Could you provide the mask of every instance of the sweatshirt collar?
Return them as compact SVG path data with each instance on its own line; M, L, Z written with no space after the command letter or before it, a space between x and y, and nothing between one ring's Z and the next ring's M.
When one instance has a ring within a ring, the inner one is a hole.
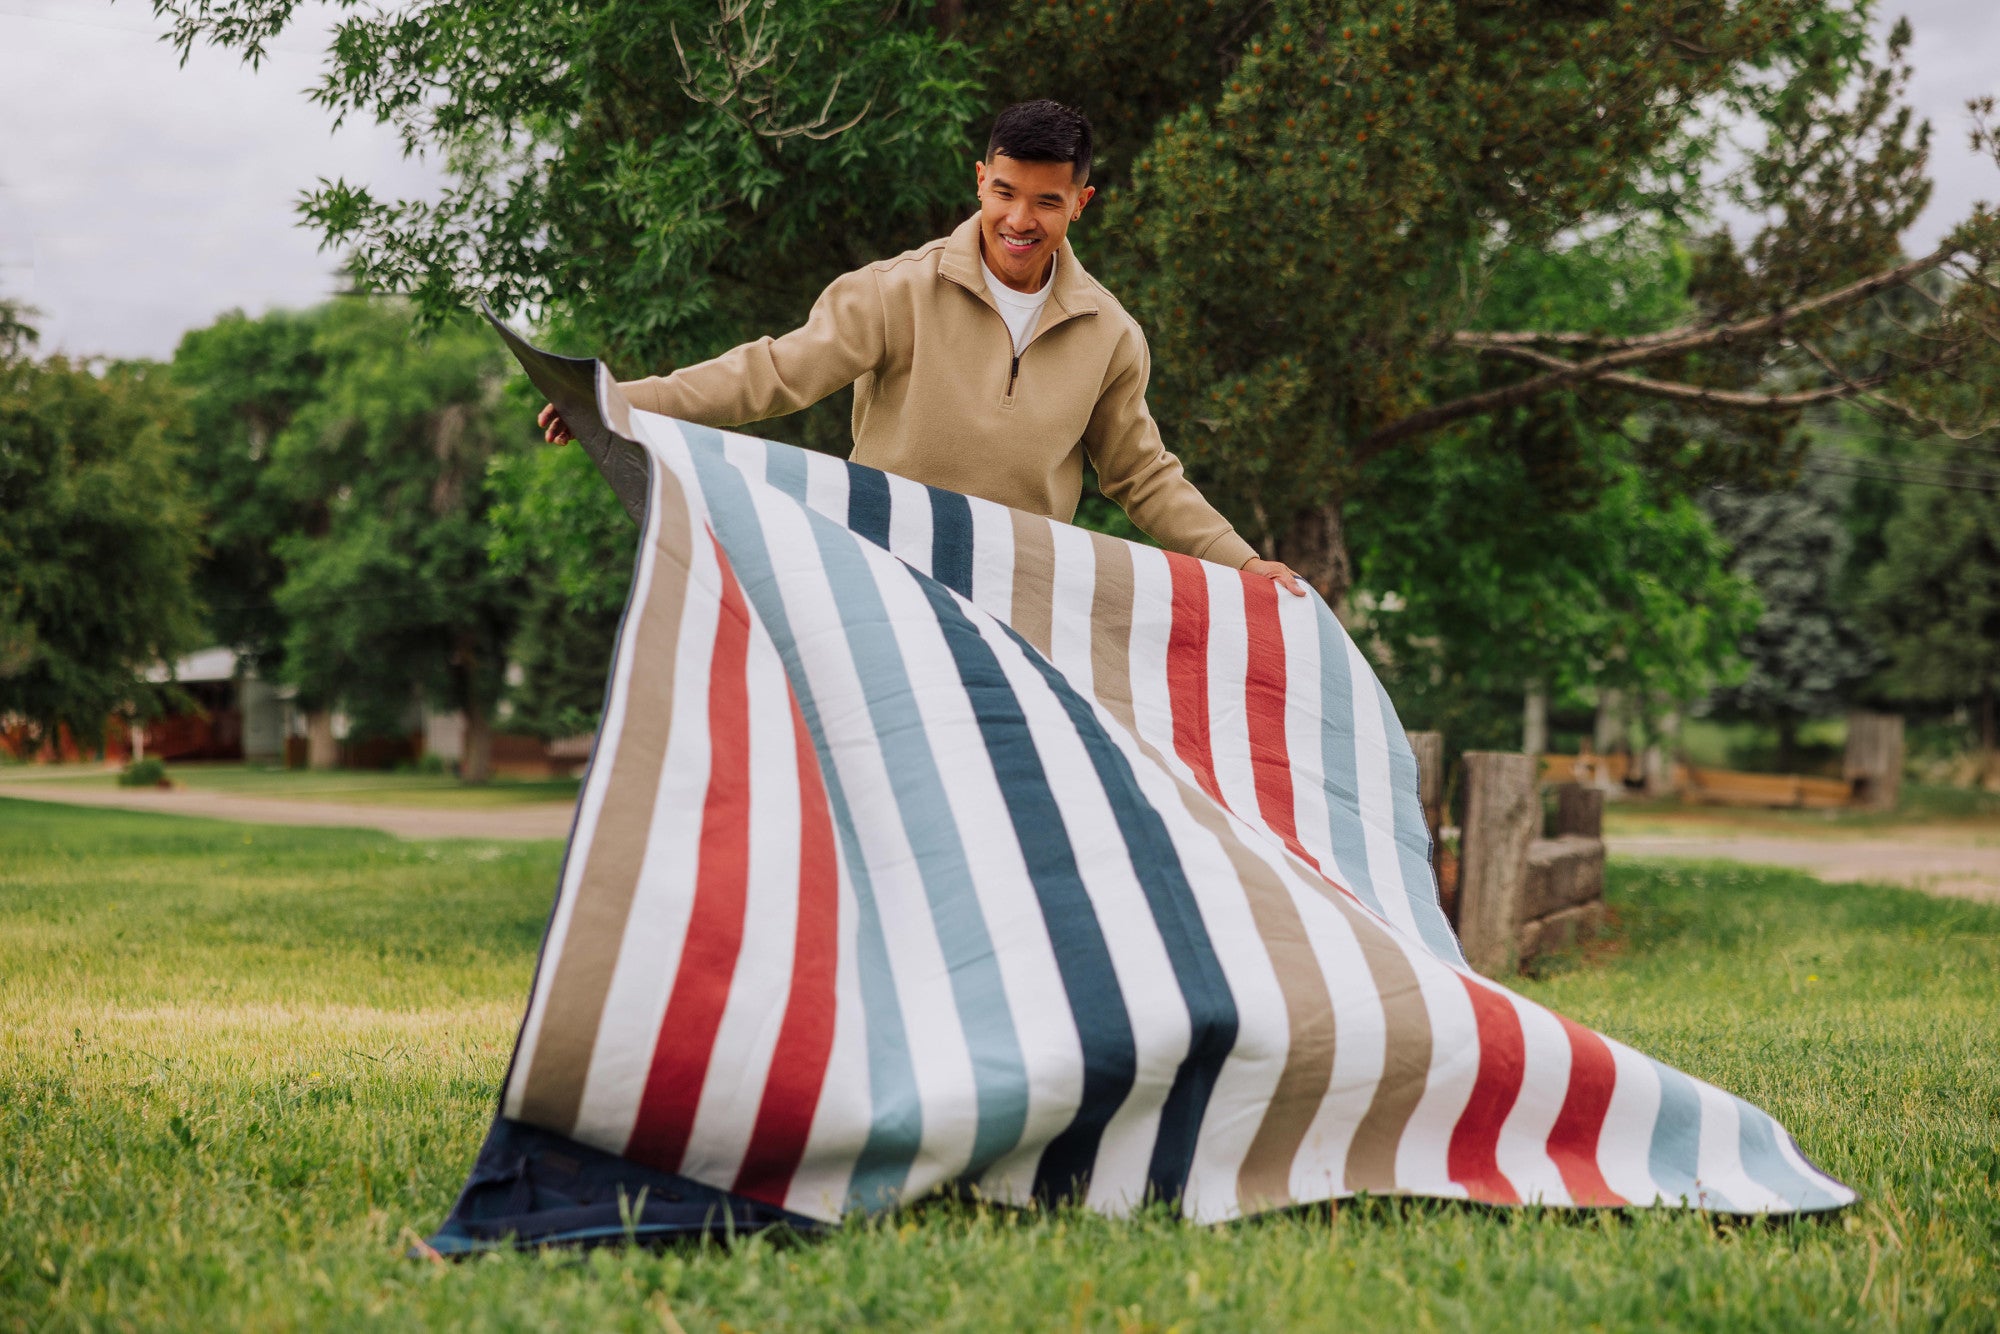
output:
M980 246L980 217L975 214L957 227L949 236L939 264L940 275L964 287L989 306L997 307L986 290ZM1087 278L1066 236L1061 245L1047 304L1056 308L1063 317L1099 313L1094 284Z

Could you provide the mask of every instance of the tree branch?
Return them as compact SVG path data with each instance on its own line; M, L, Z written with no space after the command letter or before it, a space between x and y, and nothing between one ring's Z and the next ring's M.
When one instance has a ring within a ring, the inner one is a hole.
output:
M1927 255L1881 271L1834 290L1794 302L1763 315L1733 322L1682 326L1652 334L1604 339L1584 333L1486 332L1458 331L1448 344L1477 354L1527 362L1545 372L1513 384L1434 405L1383 426L1357 443L1356 455L1363 460L1398 442L1457 421L1528 402L1545 393L1585 383L1600 383L1642 394L1709 406L1766 411L1783 411L1850 395L1883 382L1887 376L1813 389L1780 393L1724 390L1624 373L1623 368L1777 332L1793 321L1855 304L1885 290L1906 285L1925 272L1941 267L1959 252L1949 244ZM1581 362L1539 350L1537 343L1611 349Z
M1959 253L1957 246L1947 245L1925 256L1868 276L1839 289L1789 304L1767 314L1732 323L1687 325L1650 334L1621 337L1572 332L1502 331L1497 332L1459 331L1450 336L1449 345L1477 352L1504 353L1507 349L1545 345L1610 348L1600 360L1611 368L1777 331L1792 321L1856 303L1889 288L1905 285L1923 273L1942 266ZM1596 361L1577 364L1591 367Z

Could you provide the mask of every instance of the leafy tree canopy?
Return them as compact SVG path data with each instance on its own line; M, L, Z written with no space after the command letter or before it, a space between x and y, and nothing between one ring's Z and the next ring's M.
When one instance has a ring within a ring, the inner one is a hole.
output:
M150 670L197 645L198 627L191 576L198 544L195 510L174 436L183 406L160 366L138 363L97 367L58 356L38 361L25 354L34 340L26 311L0 302L0 720L42 736L65 724L86 743L97 742L108 717L122 712L145 718L174 697L172 687L147 680Z

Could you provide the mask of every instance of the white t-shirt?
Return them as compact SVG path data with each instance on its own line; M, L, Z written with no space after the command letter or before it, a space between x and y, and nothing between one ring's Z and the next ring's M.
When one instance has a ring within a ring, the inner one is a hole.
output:
M985 263L982 256L982 270L986 285L1010 331L1016 358L1023 352L1037 325L1041 311L1052 291L1055 261L1051 262L1048 279L1038 291L1032 294L1019 292L1000 281Z

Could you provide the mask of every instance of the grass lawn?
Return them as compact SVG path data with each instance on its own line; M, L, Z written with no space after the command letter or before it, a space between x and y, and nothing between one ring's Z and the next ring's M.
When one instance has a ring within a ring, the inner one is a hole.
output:
M310 771L237 763L205 763L169 764L168 773L176 784L190 789L248 797L454 809L488 809L545 801L574 802L580 785L576 779L526 779L497 777L486 785L470 786L447 774L361 770ZM117 786L116 771L95 763L59 766L0 766L0 783L57 783L108 789Z
M455 1266L403 1260L403 1247L442 1218L480 1142L514 1035L561 851L555 844L409 843L366 832L247 826L0 801L0 1328L785 1330L851 1327L1110 1330L1752 1328L1996 1329L2000 1304L2000 910L1893 890L1829 887L1789 871L1660 863L1613 868L1621 938L1593 963L1572 962L1524 985L1541 1000L1769 1108L1864 1201L1836 1218L1739 1225L1684 1214L1485 1210L1443 1204L1372 1202L1205 1229L1171 1221L930 1206L805 1243L758 1239L731 1249L495 1256Z
M1829 835L1876 838L1916 831L1965 837L1975 842L2000 839L2000 793L1971 788L1904 783L1898 808L1891 811L1738 807L1681 803L1678 799L1618 801L1605 806L1605 833L1612 835L1706 834L1735 832L1817 838Z

